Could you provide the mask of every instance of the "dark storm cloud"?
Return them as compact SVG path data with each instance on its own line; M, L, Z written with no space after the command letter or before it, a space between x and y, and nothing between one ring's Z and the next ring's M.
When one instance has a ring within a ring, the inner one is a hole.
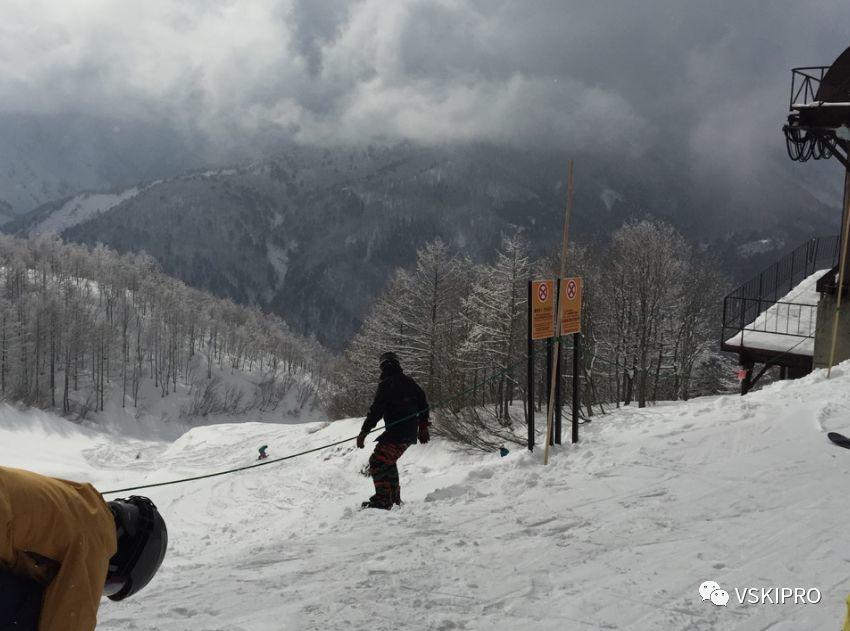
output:
M149 123L156 120L221 143L251 142L255 135L273 128L302 142L333 144L407 138L424 142L479 139L524 144L549 143L610 152L624 147L630 157L669 141L708 165L723 161L745 163L782 140L778 129L786 111L791 65L828 64L850 43L850 5L834 0L807 2L648 0L642 3L470 0L422 0L160 1L145 3L117 3L106 0L6 0L0 25L0 112L57 114L83 112Z
M333 41L338 35L348 16L348 11L351 3L341 0L294 0L289 15L291 19L290 26L293 32L293 41L296 51L303 56L307 63L307 67L312 77L318 75L322 67L322 47ZM283 13L284 19L287 13Z

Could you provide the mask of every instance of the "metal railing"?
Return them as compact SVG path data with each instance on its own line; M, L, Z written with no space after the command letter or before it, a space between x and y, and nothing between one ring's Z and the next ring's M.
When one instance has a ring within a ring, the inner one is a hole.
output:
M726 345L728 340L747 330L805 337L813 336L816 306L779 301L802 281L819 270L828 270L835 266L838 256L838 236L812 238L794 250L782 259L764 270L760 274L736 289L724 298L721 347L725 350L743 345L743 334L740 344ZM810 333L801 333L800 320L811 317ZM801 312L796 315L791 307L812 311L803 317ZM781 305L775 309L771 309L776 305Z
M792 69L792 79L791 94L789 104L789 110L793 110L795 104L808 104L816 102L816 95L823 79L830 66L818 66L814 67L802 67Z
M732 337L723 341L735 340L728 346L739 347L746 347L747 333L764 333L799 338L809 338L814 337L815 333L817 310L817 304L782 302L777 302L761 313L751 322L743 325ZM758 348L760 344L764 344L766 339L750 335L751 346ZM739 300L745 303L749 302L758 303L757 299L732 299L731 302ZM740 312L755 312L759 308L754 305L752 309L744 308Z

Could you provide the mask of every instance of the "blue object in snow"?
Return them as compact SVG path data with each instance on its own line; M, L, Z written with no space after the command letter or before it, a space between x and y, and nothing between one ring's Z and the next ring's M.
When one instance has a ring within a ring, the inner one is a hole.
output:
M507 456L510 453L508 449L503 446L500 449L500 456L503 457Z

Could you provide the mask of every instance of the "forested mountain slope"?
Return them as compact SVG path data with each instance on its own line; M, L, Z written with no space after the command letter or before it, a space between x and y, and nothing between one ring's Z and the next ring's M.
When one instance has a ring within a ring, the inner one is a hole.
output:
M0 399L53 409L77 422L91 419L112 425L152 420L191 425L228 415L250 413L255 420L266 414L278 420L294 418L322 404L327 384L330 356L317 344L292 333L280 319L209 295L162 274L151 257L136 255L121 256L101 246L91 250L83 246L62 244L55 236L24 240L5 236L0 237Z
M527 235L537 255L557 247L566 195L566 152L529 151L484 144L421 146L405 143L364 149L290 147L276 157L237 168L203 172L147 183L109 196L84 194L49 205L8 225L5 230L25 234L55 231L67 239L92 245L101 242L122 252L146 252L159 261L165 271L198 288L279 313L296 329L339 351L359 328L363 316L397 267L411 265L419 248L438 237L451 249L478 261L492 261L502 235L518 228ZM715 188L710 177L693 179L679 177L683 167L671 156L649 156L619 161L594 156L577 157L574 236L584 242L604 244L625 219L649 214L670 221L692 243L723 258L731 274L747 274L812 234L832 231L833 209L793 182L779 177L745 198Z

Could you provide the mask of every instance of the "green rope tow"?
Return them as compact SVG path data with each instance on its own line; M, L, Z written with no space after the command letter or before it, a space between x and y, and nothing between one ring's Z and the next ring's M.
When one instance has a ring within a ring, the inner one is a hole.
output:
M355 440L357 436L348 438L278 458L254 464L213 473L163 482L129 487L105 491L100 494L107 495L171 485L221 476L278 463L333 447ZM452 397L425 409L432 409L436 407L441 407L474 391L482 386L506 373L515 367L525 362L527 358L524 358L498 371L491 376ZM381 427L376 427L368 433L384 430L394 425L419 416L424 410L420 410L403 418Z

